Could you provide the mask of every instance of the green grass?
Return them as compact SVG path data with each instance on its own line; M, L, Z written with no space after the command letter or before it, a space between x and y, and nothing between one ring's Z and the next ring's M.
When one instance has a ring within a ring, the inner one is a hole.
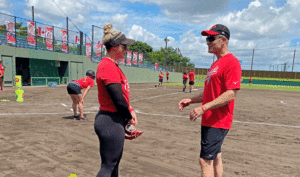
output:
M266 90L270 90L287 91L295 91L300 92L300 87L294 86L284 86L270 85L266 85L250 84L252 85L246 84L241 84L241 89L255 89ZM195 82L195 85L193 86L202 87L204 86L204 82ZM179 86L183 86L183 84L181 83L170 83L167 85ZM188 87L188 84L187 85Z
M278 81L285 81L296 82L300 82L300 79L296 79L284 78L275 78L259 77L252 77L253 80L266 80L275 81L273 80ZM207 75L195 75L195 79L198 80L204 80L206 76ZM250 79L250 77L242 77L242 79Z

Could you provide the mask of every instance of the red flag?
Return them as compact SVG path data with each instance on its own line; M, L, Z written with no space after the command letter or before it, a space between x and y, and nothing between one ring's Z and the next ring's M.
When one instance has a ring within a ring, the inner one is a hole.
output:
M39 27L38 30L38 35L41 36L43 35L43 37L45 33L44 29L43 31L41 27Z
M127 65L131 66L131 62L132 52L131 51L127 51Z
M46 41L47 49L49 50L53 50L53 28L51 27L45 27L46 33Z
M79 44L77 43L81 41L80 40L78 36L76 36L75 39L75 44Z
M15 25L14 23L10 21L6 21L7 37L7 43L15 44L16 43L15 34Z
M61 30L62 38L62 51L68 52L66 51L68 51L67 40L67 30Z
M133 64L136 65L137 65L137 56L138 52L133 52Z
M96 55L99 56L101 55L101 49L103 45L102 46L102 42L101 44L99 40L97 45L96 43Z
M142 66L143 64L143 54L141 52L139 55L139 61Z
M155 67L158 71L159 67L159 63L155 63Z
M35 28L35 23L30 21L27 21L28 28L27 29L27 36L28 44L31 45L36 45L35 34L35 30L34 32Z

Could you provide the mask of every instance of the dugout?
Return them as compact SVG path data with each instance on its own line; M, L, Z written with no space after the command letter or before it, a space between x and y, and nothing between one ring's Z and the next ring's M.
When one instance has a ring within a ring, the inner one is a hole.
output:
M50 82L56 82L58 85L63 84L67 84L69 75L68 68L68 62L66 61L49 60L39 59L16 57L16 75L21 75L22 77L22 82L23 86L29 86L46 85Z

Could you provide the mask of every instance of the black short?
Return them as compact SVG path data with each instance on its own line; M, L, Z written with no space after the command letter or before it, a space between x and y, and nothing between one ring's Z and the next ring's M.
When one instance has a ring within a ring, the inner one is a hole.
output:
M159 79L159 82L163 82L163 79Z
M251 83L253 82L249 80L249 83Z
M83 94L81 93L80 84L75 82L72 82L68 84L67 87L68 94L74 94L78 95L79 94Z
M183 80L183 84L186 84L187 80Z
M167 80L169 80L169 77L167 77Z
M194 85L194 81L190 81L189 84L190 85Z
M207 160L214 160L221 151L221 147L226 136L229 131L228 129L224 129L216 128L211 127L201 126L201 148L200 157Z

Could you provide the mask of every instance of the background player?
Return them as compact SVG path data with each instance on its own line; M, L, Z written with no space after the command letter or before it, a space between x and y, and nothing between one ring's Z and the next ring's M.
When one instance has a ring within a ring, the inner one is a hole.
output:
M185 92L186 87L186 83L188 79L188 76L186 71L184 71L183 74L183 92Z
M194 87L194 82L195 78L194 69L191 69L191 72L189 72L188 76L189 74L189 79L190 93L191 93Z

